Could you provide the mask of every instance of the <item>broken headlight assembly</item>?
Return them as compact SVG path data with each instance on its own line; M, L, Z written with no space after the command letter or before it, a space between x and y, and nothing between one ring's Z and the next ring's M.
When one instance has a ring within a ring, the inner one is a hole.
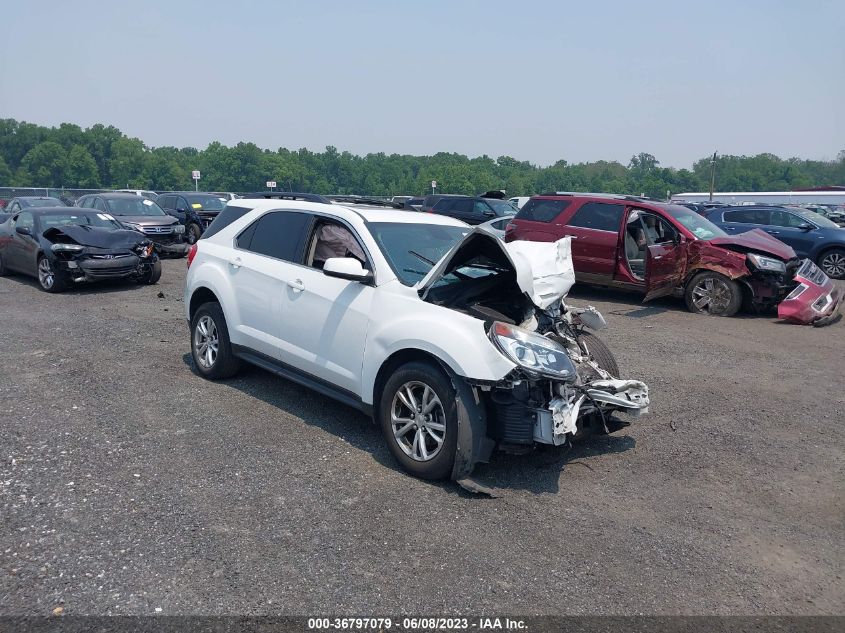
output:
M778 259L752 253L748 253L747 256L748 260L753 264L757 270L785 273L786 271L786 266L784 262Z
M65 253L72 254L79 253L83 251L85 247L78 244L73 244L57 243L51 245L51 250L56 253Z
M502 354L531 374L543 376L559 380L570 380L576 378L576 370L564 347L546 337L512 325L497 321L490 328L490 338Z
M153 242L149 242L145 244L139 244L135 249L139 256L143 258L148 258L152 256L154 252L155 248Z
M185 232L185 226L181 224L177 224L173 226L173 232L176 234L184 234Z

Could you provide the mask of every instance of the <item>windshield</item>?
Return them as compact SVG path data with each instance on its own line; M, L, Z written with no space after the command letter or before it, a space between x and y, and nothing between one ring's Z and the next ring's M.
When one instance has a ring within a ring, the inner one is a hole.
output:
M698 239L703 240L708 240L719 237L724 237L728 235L727 233L707 219L685 207L674 205L668 205L664 208L674 219L688 230Z
M485 200L493 209L497 216L512 215L517 211L516 207L508 201L485 198Z
M226 203L218 197L214 196L194 196L186 195L189 204L196 210L213 211L222 211Z
M39 198L37 199L32 199L26 200L23 206L32 207L45 207L66 206L61 200L54 198Z
M371 233L398 279L405 285L411 286L419 282L446 253L470 231L469 227L449 226L430 224L402 223L372 223L370 227Z
M40 220L43 231L53 227L59 227L67 225L87 226L116 229L121 229L123 228L111 215L103 213L73 211L66 213L56 213L44 214L40 216Z
M805 209L798 208L796 209L790 209L795 213L805 219L814 224L820 228L840 228L837 224L828 218L816 212Z
M106 202L109 210L113 215L120 216L163 216L167 214L153 201L139 196L107 199Z

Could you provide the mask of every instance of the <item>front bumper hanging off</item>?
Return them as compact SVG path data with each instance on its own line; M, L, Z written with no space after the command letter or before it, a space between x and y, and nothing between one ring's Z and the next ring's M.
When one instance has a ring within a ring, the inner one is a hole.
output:
M795 275L793 280L798 284L778 306L778 317L789 322L801 324L811 324L817 326L827 325L839 319L842 302L842 292L825 273L807 258L801 265Z

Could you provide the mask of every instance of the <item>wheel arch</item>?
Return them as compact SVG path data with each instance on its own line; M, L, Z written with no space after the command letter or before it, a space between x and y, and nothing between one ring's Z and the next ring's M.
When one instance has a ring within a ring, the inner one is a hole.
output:
M444 369L449 374L450 366L432 353L418 348L405 348L394 352L382 363L375 377L372 390L373 418L378 423L380 396L389 376L402 365L416 361L429 362Z
M211 302L215 302L221 305L221 309L223 309L222 303L216 294L209 288L205 286L200 286L194 290L190 297L189 306L189 320L192 321L195 314L199 307L205 303Z

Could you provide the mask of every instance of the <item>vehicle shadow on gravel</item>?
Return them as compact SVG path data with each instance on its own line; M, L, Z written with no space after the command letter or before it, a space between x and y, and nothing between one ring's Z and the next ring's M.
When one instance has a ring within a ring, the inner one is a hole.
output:
M614 434L588 437L566 446L541 446L526 455L514 455L502 453L494 454L489 464L478 465L472 477L475 481L496 491L521 490L535 494L558 493L563 479L564 486L567 471L577 468L583 468L589 471L596 471L601 467L591 462L591 458L612 453L621 453L633 449L636 445L635 439L624 434L624 428Z
M402 472L386 446L380 430L369 417L351 407L346 406L259 368L246 365L238 377L220 382L247 395L295 416L308 425L317 427L341 439L354 448L370 454L379 465L396 472ZM593 471L588 459L601 454L624 452L635 447L635 439L625 436L622 428L617 434L587 437L568 447L542 447L524 455L512 455L495 451L490 464L479 464L470 478L482 485L503 493L507 490L523 490L537 494L558 492L561 473L570 467L583 467ZM449 493L471 498L487 498L466 491L454 481L429 482ZM182 357L184 363L198 376L191 354L186 353Z

